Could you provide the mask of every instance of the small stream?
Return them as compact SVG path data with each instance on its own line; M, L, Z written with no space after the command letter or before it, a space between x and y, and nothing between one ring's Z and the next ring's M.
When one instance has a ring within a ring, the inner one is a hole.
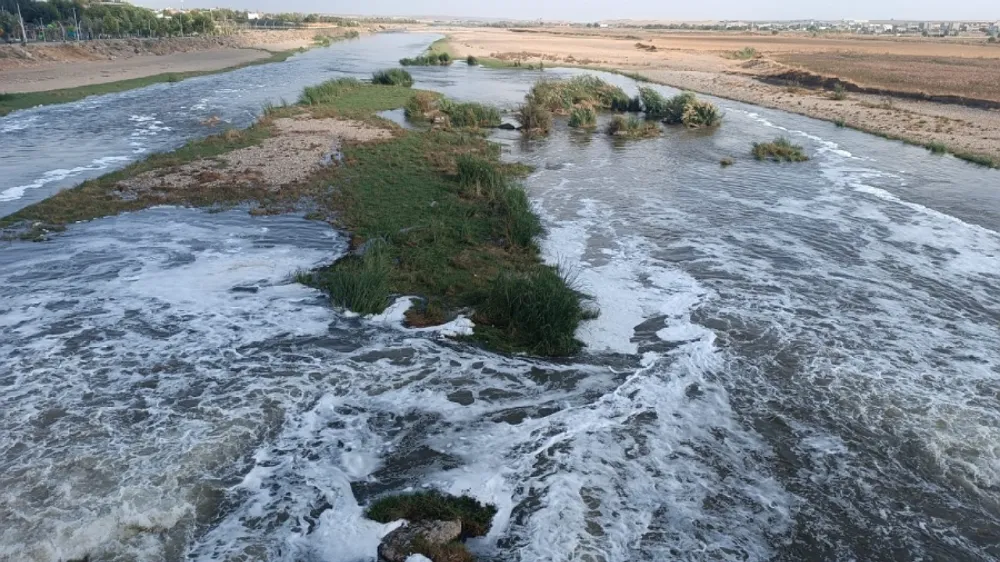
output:
M384 526L362 519L363 505L381 493L429 487L475 496L500 508L490 535L469 543L482 560L630 562L644 560L998 560L1000 549L1000 173L797 115L714 99L726 113L718 131L668 130L662 138L625 143L558 125L549 138L524 142L516 132L497 132L507 158L536 166L526 185L548 230L541 244L546 259L569 269L603 314L579 330L588 350L570 361L549 361L489 353L430 331L402 328L398 306L367 320L332 309L321 295L292 281L294 272L328 262L345 252L347 235L296 216L252 217L243 210L152 209L75 225L49 242L0 245L0 560L49 562L90 555L92 561L371 561ZM0 214L5 214L155 150L167 150L214 131L199 122L216 114L233 126L247 126L266 100L294 99L302 87L335 76L362 76L419 52L434 38L417 35L381 35L301 54L288 61L0 117ZM418 87L513 108L536 78L581 72L490 70L456 65L412 70ZM812 160L791 166L752 161L750 143L782 135L805 147ZM636 84L621 76L601 75L634 93Z

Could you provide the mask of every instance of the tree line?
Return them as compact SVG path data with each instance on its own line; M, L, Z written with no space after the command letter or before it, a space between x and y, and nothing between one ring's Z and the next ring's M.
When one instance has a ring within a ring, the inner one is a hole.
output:
M0 0L0 41L21 40L21 29L17 14L19 9L29 39L35 40L112 38L123 37L163 37L192 34L210 34L217 30L216 22L222 14L213 15L210 11L192 10L185 13L159 14L151 10L125 3L115 4L91 4L76 0L50 0L46 1L24 0Z

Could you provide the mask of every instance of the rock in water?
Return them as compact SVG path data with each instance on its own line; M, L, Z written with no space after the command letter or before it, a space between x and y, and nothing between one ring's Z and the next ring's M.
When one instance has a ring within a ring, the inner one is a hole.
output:
M406 559L406 562L433 562L428 558L420 554L414 554Z
M460 537L462 529L461 519L452 521L424 521L400 527L386 535L381 542L378 548L379 559L385 562L406 562L408 558L413 553L411 549L414 542L419 539L426 545L431 546L446 544L456 540Z

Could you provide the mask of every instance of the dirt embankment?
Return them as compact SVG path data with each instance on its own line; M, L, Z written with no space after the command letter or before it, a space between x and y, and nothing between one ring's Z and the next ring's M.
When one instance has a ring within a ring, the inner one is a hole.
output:
M172 54L223 49L260 49L273 51L286 50L309 45L317 34L336 36L345 34L348 30L339 28L323 28L280 31L249 31L233 35L154 39L97 40L91 41L30 44L26 46L14 44L0 46L0 72L49 65L126 59L143 56L163 56Z

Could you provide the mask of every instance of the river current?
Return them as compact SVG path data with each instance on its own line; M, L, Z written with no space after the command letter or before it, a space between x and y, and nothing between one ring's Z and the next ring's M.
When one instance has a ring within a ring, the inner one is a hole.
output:
M158 208L75 225L49 242L0 245L0 560L55 561L89 555L95 561L193 560L354 562L372 560L384 526L362 519L363 505L381 493L431 487L475 496L500 508L491 534L470 544L482 560L626 562L673 560L998 560L1000 548L1000 173L804 117L713 98L726 114L722 127L709 133L670 128L662 138L624 143L568 129L563 121L547 139L525 142L515 133L497 133L507 158L535 166L525 184L548 230L540 242L547 260L562 265L603 312L579 331L587 351L572 360L550 361L494 354L444 337L441 330L403 329L398 306L373 319L334 311L320 294L293 282L294 272L332 261L346 248L346 235L296 216L251 217L245 212ZM382 35L306 53L283 62L0 117L0 215L153 152L214 132L200 122L215 114L231 125L247 126L266 101L293 100L302 87L339 75L364 76L427 47L428 35ZM582 72L490 70L456 65L413 70L417 85L458 98L515 106L536 78ZM751 160L749 143L782 135L804 146L812 160L791 166ZM624 77L601 75L634 93L636 85Z

